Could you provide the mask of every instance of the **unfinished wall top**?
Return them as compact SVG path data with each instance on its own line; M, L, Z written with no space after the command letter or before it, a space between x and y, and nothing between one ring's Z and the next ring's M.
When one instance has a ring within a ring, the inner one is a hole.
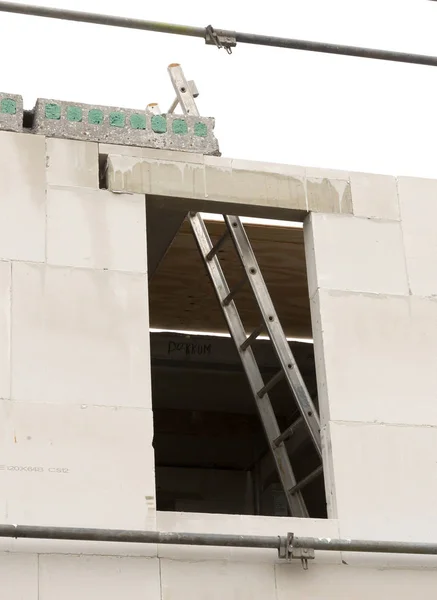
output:
M23 126L24 113L22 96L0 92L0 130L19 132L28 131L50 137L119 144L123 145L188 152L209 155L220 155L218 142L214 135L215 119L208 117L201 117L188 115L152 114L145 110L139 110L46 99L37 99L34 111L30 113L28 127Z

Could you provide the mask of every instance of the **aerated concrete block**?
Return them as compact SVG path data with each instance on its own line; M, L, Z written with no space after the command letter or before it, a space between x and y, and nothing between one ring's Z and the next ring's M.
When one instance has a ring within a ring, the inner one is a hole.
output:
M131 194L114 194L106 190L74 187L47 187L47 263L53 265L91 268L92 269L115 270L127 272L145 273L147 264L145 235L146 231L145 206L144 196ZM158 225L156 234L162 235Z
M1 597L10 600L37 600L39 596L38 593L38 556L34 554L23 555L11 554L8 552L1 552L0 558Z
M408 295L408 283L406 270L401 225L397 222L358 218L351 215L337 215L312 213L307 221L304 229L310 298L319 288L374 293Z
M11 263L7 261L0 261L0 398L10 398L10 367L11 345L10 340L11 320L10 316L11 308Z
M315 353L321 415L323 424L328 420L358 422L379 422L397 425L424 425L437 427L437 404L435 400L437 385L437 299L408 296L393 296L378 294L363 294L319 289L311 301L312 319L315 330Z
M34 262L45 262L45 222L46 218L45 195L46 177L45 156L45 141L43 137L29 134L0 131L0 155L2 159L0 163L0 255L1 259L26 260Z
M411 293L418 296L437 297L437 238L435 228L437 213L437 181L428 179L401 177L398 180L401 217L407 269Z
M437 490L437 482L435 476L437 444L437 428L427 426L401 426L384 423L362 423L330 422L329 427L329 443L332 454L334 490L341 538L368 539L435 543L437 532L437 522L435 518L435 501ZM345 552L341 554L348 565L368 563L383 567L400 565L399 556L389 554L376 556ZM410 556L408 562L418 567L437 567L437 556Z
M33 132L51 137L73 139L134 146L218 155L219 151L218 144L213 132L215 122L214 118L172 115L152 115L140 110L127 109L116 107L96 106L45 99L38 99L36 103Z
M123 597L133 600L161 600L159 563L157 559L147 558L110 556L70 556L42 555L39 559L39 600L78 600L94 600L99 597L108 600L118 600Z
M151 408L150 375L150 360L148 330L149 324L146 275L116 271L64 267L14 261L12 271L12 345L13 349L11 383L13 399L39 403L100 405Z
M311 536L331 538L339 538L338 522L334 519L318 519L251 515L158 511L156 515L156 527L158 531L189 532L200 533L205 532L223 534L252 535L271 536L283 531L291 531L298 536ZM163 544L158 546L158 557L166 559L171 559L177 561L232 561L236 563L282 563L283 561L275 550L254 548L184 546ZM327 564L341 564L340 553L333 552L317 551L314 565Z
M377 219L400 220L396 178L391 176L362 173L350 173L351 190L352 192L353 214L356 216L360 216Z
M52 185L98 189L99 187L99 151L98 144L94 143L74 140L56 139L51 138L46 140L47 184Z
M39 525L153 530L156 525L154 455L152 444L153 430L153 415L151 409L140 409L78 405L63 406L58 404L22 402L0 400L0 522ZM152 543L145 551L156 554L156 547Z
M23 132L23 101L21 96L17 95L4 93L0 92L0 130L19 132Z
M225 598L229 600L276 600L275 569L274 564L240 563L229 561L201 561L185 562L177 560L161 559L161 574L162 596L163 600L170 600L174 598L181 600L202 600L208 598L208 600L221 600Z
M308 571L303 570L298 561L284 562L276 567L276 580L277 600L287 600L291 598L311 600L341 600L345 599L364 600L371 598L380 599L389 596L398 600L409 600L419 593L422 600L432 600L435 595L435 570L392 569L388 570L351 567L347 559L343 565L335 567L324 565L320 567L314 568L311 563Z

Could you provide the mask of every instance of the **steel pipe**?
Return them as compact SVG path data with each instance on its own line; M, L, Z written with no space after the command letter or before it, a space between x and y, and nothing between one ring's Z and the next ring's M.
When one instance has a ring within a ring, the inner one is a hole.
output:
M17 525L0 525L0 537L35 539L47 539L109 542L171 544L182 545L243 547L250 548L266 548L279 549L281 541L285 541L287 537L273 536L261 536L195 533L173 533L149 531L82 528L60 527Z
M282 536L269 536L173 532L80 528L18 525L12 525L2 524L0 528L0 537L30 539L45 539L134 543L147 543L182 545L228 547L263 548L275 549L279 551L289 544L289 551L296 548L330 551L346 551L351 552L437 555L437 543L404 542L322 538L294 536L290 534Z
M315 550L332 551L346 551L350 552L375 553L414 554L437 555L437 543L406 542L346 539L317 538L294 536L292 542L292 548L310 548Z
M196 27L136 19L126 17L107 15L95 13L54 8L9 2L0 2L0 12L5 12L33 16L93 24L158 32L163 33L182 35L194 37L205 37L205 28L201 27Z
M116 16L37 6L0 1L0 12L4 12L102 25L134 29L203 38L206 42L208 38L207 27L197 27ZM407 53L358 47L320 42L309 41L225 30L218 30L222 35L231 37L235 42L315 52L350 56L422 65L437 66L437 57Z

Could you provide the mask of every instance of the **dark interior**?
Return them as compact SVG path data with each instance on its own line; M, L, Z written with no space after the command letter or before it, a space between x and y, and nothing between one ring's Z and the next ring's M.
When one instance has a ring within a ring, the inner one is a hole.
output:
M230 338L198 335L180 335L172 333L151 333L154 433L158 510L240 514L287 515L287 508L276 471L267 446L260 419L237 353ZM305 429L301 426L286 444L297 479L301 479L318 467L319 459ZM270 394L281 431L298 418L298 411L285 382L280 382ZM316 399L316 386L313 347L311 343L292 343L292 350L312 397ZM326 504L322 477L318 477L302 491L311 517L326 518ZM263 375L267 381L277 370L277 362L269 341L260 340L253 346Z
M226 323L184 213L176 213L164 201L160 207L146 202L148 230L149 298L151 327L161 332L151 333L152 393L158 510L271 515L283 516L289 513L255 401L233 342L226 332ZM311 338L310 308L302 228L247 225L246 229L280 321L288 338ZM300 481L320 466L320 460L305 426L300 426L287 441L287 448L296 479ZM300 415L294 397L284 380L275 386L269 394L280 429L284 432ZM313 401L318 405L313 343L291 342L292 351ZM251 333L261 322L260 311L247 284L237 294L235 301L247 333ZM311 517L326 517L326 503L322 474L303 488L302 494ZM270 340L257 339L253 348L265 383L277 373L279 365ZM217 254L231 289L242 277L242 267L230 241ZM207 227L214 244L224 232L224 223L209 222ZM221 335L207 334L218 331Z

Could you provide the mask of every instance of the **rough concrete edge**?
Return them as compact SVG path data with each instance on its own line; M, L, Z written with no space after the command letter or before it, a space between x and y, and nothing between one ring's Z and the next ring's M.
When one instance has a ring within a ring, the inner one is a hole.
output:
M24 114L23 107L23 100L21 95L0 92L0 130L16 132L18 133L23 132L23 118ZM2 112L2 102L5 100L12 100L15 104L15 113L11 114L10 113Z
M93 105L49 99L38 98L35 106L32 132L52 137L98 142L103 143L159 149L219 156L220 154L218 142L214 134L215 121L214 117L203 117L172 115L160 115L163 128L162 132L152 130L152 120L156 117L142 110L98 105ZM84 111L88 113L92 110L100 111L102 121L98 124L89 123L83 116ZM186 128L186 133L180 134L173 132L173 125L174 121L184 121ZM79 109L78 120L68 120L66 115L68 108ZM142 128L136 128L129 125L133 114L142 120ZM205 129L206 135L195 134L196 124L201 124ZM50 104L54 112L54 118L46 118L46 106ZM115 115L121 115L119 125L109 124L110 120Z

